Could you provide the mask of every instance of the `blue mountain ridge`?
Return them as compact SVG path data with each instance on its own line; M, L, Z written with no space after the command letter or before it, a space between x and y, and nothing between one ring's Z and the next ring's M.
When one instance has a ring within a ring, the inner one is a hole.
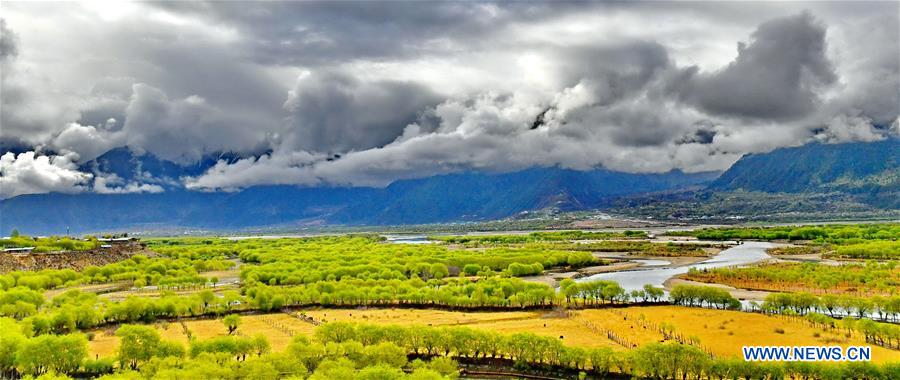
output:
M739 190L769 192L845 192L858 195L869 203L886 208L898 208L898 156L900 140L890 139L876 143L815 144L775 150L769 153L746 155L725 172L685 173L676 170L666 173L626 173L600 169L581 171L551 167L541 167L506 173L468 172L397 181L384 188L340 187L255 186L236 192L200 192L187 190L177 184L177 178L202 174L220 158L231 162L241 157L231 154L209 156L192 165L180 166L145 154L137 156L127 149L116 149L83 166L104 173L114 173L128 182L145 178L134 173L142 172L161 180L167 190L161 193L119 194L42 194L24 195L0 201L0 233L7 233L14 228L29 234L60 234L68 227L73 232L176 228L229 229L291 224L389 225L491 220L508 217L524 211L552 208L562 211L584 210L602 208L625 196L690 189L724 192Z
M577 171L554 167L529 169L508 173L467 172L394 182L385 188L339 187L255 186L236 192L208 192L190 191L176 184L179 177L200 175L221 158L231 162L241 157L229 154L206 157L192 165L182 166L147 155L136 155L127 149L119 147L81 166L83 170L116 175L126 182L146 180L148 176L166 189L161 193L105 194L88 193L70 194L57 193L24 195L0 201L0 231L7 232L14 228L33 234L58 234L69 228L71 232L89 232L122 229L188 228L229 229L297 223L318 223L352 225L379 225L491 220L506 217L524 211L552 207L564 211L597 208L616 196L676 189L699 185L713 180L720 173L700 173L688 174L677 171L661 174L639 174L615 172L603 169Z

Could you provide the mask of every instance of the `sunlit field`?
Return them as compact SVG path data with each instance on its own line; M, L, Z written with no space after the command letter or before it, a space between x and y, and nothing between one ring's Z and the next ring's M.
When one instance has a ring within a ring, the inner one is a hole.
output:
M280 352L284 350L295 336L303 336L312 337L315 325L284 313L274 313L261 315L250 315L241 317L241 325L233 335L238 336L246 336L263 335L268 339L273 351ZM162 338L188 345L190 341L187 332L194 338L202 340L229 335L227 329L221 321L216 319L192 320L181 322L170 322L156 323L151 325L157 330ZM93 338L89 343L89 349L91 354L103 357L113 357L120 344L120 339L110 330L92 330Z
M900 361L900 297L891 292L895 262L888 260L843 263L791 262L789 255L779 254L781 263L769 265L765 247L792 245L790 251L832 252L848 246L866 246L870 254L900 231L892 224L879 225L679 231L684 246L637 231L591 233L571 231L468 237L443 237L424 245L392 244L378 234L266 239L170 238L147 240L140 252L118 262L84 268L10 272L0 276L0 334L9 352L19 352L4 370L35 374L44 372L42 361L29 361L31 352L60 356L56 369L99 375L133 370L153 378L172 357L195 363L216 363L231 372L262 370L249 364L260 360L273 368L307 368L336 356L350 360L381 360L378 352L391 352L393 370L415 371L408 360L425 359L429 371L448 374L472 364L481 370L567 378L584 371L600 379L610 373L654 377L661 369L673 377L727 377L734 373L803 373L814 370L813 378L832 376L814 371L856 371L856 367L833 364L798 368L782 363L755 364L742 361L742 346L870 346L873 352L867 371L888 375ZM784 291L768 293L751 304L737 300L743 289L664 281L679 269L690 278L741 285L732 279L746 277ZM831 293L797 292L782 283L802 283L842 290ZM697 239L754 238L783 242L743 244ZM722 260L725 266L709 268L703 255ZM863 287L883 295L845 291L847 286ZM606 278L616 274L629 288ZM658 358L674 358L676 364L663 365Z
M463 326L506 334L526 332L559 339L566 346L590 348L605 347L621 351L631 349L630 344L641 345L669 340L661 330L667 323L673 332L686 339L696 338L696 344L718 357L741 357L741 346L756 345L793 346L820 345L860 346L867 344L858 333L847 336L846 330L817 328L801 318L766 315L725 310L714 310L672 306L653 306L598 310L582 310L563 312L463 312L432 310L396 309L320 309L295 312L244 316L235 336L265 335L276 352L283 351L295 336L313 337L315 325L295 317L302 314L320 322L351 322L364 324L416 326ZM229 335L221 320L196 320L179 323L158 323L153 325L163 338L187 344L189 340L184 327L197 339L207 339ZM108 357L114 355L119 343L118 338L96 330L89 345L91 354ZM880 363L900 360L900 351L874 346L872 360ZM611 331L621 338L615 341L607 335Z

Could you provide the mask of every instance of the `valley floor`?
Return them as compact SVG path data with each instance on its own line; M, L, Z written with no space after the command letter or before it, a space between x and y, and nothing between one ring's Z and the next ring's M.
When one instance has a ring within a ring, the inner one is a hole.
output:
M637 306L625 308L537 312L461 312L437 310L399 309L313 309L296 312L264 314L242 316L242 324L235 333L240 336L266 335L275 352L283 351L295 336L312 337L316 326L312 321L324 323L338 321L382 325L463 326L506 334L528 332L547 337L559 338L566 346L589 348L606 347L616 350L627 350L647 343L686 340L718 358L740 358L742 346L759 345L792 346L821 345L859 346L868 345L859 333L848 334L843 329L825 329L814 326L802 318L733 311L672 306ZM222 321L215 319L177 321L152 324L164 338L187 344L190 336L200 339L206 339L229 335ZM119 345L119 338L114 335L114 328L91 331L93 337L88 346L93 357L112 357ZM900 351L872 345L873 362L880 363L900 361ZM671 326L677 334L665 333L665 325Z

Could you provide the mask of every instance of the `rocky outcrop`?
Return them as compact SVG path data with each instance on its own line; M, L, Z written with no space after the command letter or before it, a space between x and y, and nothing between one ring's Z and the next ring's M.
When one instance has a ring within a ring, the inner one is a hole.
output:
M140 254L150 257L155 256L153 252L146 249L142 243L133 242L127 244L115 245L111 247L82 251L69 251L50 253L34 253L22 254L0 253L0 273L6 273L11 271L22 270L34 271L46 269L72 269L78 271L90 266L99 266L125 260L135 255Z

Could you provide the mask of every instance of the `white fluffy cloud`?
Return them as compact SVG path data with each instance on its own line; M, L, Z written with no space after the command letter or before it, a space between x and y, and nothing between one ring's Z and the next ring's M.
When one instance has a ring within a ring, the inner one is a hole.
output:
M82 162L92 160L115 147L121 146L125 137L123 133L119 132L113 132L109 130L115 123L115 119L111 119L102 126L87 126L76 123L70 123L51 141L50 147L62 153L76 155L77 161Z
M92 175L78 171L77 167L69 156L49 156L37 155L33 152L25 152L18 155L8 152L0 156L0 198L7 198L24 194L33 194L51 192L74 193L86 190Z
M127 182L114 174L98 175L95 178L93 185L93 190L98 193L103 194L115 194L138 193L159 193L164 191L164 188L156 184L152 184L135 182Z

